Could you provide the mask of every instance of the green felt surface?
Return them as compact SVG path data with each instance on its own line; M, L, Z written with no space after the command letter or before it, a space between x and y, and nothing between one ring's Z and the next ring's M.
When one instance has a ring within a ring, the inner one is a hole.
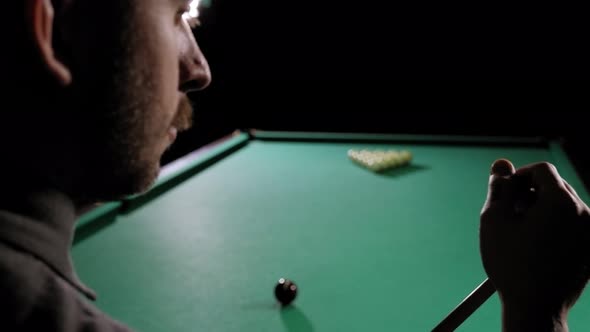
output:
M480 209L485 198L489 167L497 157L509 158L518 166L541 160L553 161L586 201L588 197L567 158L556 144L547 148L533 147L357 143L329 143L252 141L237 151L203 170L76 244L73 249L74 262L81 278L99 293L97 306L139 331L254 331L258 332L363 331L429 331L485 278L478 251L478 226ZM415 156L411 166L376 175L356 165L346 157L350 148L410 149ZM460 327L458 331L500 332L499 300L495 295ZM300 292L294 307L281 311L273 299L273 287L280 277L292 278L299 286ZM585 295L570 315L570 328L574 331L590 327L589 300Z

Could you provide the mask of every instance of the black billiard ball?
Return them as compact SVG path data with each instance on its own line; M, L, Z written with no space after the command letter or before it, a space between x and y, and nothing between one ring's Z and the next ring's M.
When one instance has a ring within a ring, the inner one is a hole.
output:
M290 280L284 278L280 278L276 286L274 291L276 299L280 302L282 306L287 306L296 298L297 294L297 285Z

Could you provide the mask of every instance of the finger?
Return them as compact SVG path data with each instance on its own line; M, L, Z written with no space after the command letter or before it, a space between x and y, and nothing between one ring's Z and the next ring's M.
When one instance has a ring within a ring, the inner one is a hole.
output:
M564 185L567 191L576 199L580 200L580 199L577 193L573 187L564 179L562 179Z
M511 193L512 191L511 186L510 179L506 177L495 175L491 175L489 179L487 199L488 203L498 203L504 201L509 201L511 198Z
M519 169L515 172L514 176L522 179L521 184L525 184L529 185L537 191L543 191L565 186L556 168L553 164L546 162L542 162L525 166Z
M502 210L504 216L512 215L516 217L524 215L536 201L537 197L534 182L531 174L523 171L517 174L512 163L505 159L498 159L492 164L488 198L485 206L489 208L492 203L497 210Z
M565 187L567 191L575 202L583 209L588 210L588 206L587 205L578 195L575 189L564 179L562 179L563 184Z
M511 162L506 159L498 159L491 165L489 182L488 189L488 196L487 198L489 202L495 202L505 198L508 189L509 184L508 177L514 173L515 169Z

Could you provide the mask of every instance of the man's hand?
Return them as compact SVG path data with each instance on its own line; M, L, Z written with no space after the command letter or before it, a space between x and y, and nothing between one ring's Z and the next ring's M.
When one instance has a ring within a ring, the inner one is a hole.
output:
M498 160L493 164L489 184L488 196L481 213L480 234L480 247L484 268L497 290L502 301L504 331L567 331L567 313L580 296L590 275L590 224L589 209L569 184L561 178L554 166L548 163L538 163L515 170L513 165L507 160Z

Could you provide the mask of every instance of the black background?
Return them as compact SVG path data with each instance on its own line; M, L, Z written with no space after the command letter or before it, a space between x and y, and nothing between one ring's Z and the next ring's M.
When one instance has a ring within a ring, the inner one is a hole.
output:
M196 37L211 66L214 81L206 90L190 95L196 106L195 128L181 135L177 143L164 157L165 163L239 128L255 128L281 130L531 136L560 137L584 178L588 181L588 162L585 153L589 120L584 117L590 106L587 98L590 56L585 46L590 38L588 21L583 20L581 4L560 3L429 1L344 1L322 0L300 2L277 0L246 1L242 0L213 0L212 6L201 10L202 26L195 30Z

